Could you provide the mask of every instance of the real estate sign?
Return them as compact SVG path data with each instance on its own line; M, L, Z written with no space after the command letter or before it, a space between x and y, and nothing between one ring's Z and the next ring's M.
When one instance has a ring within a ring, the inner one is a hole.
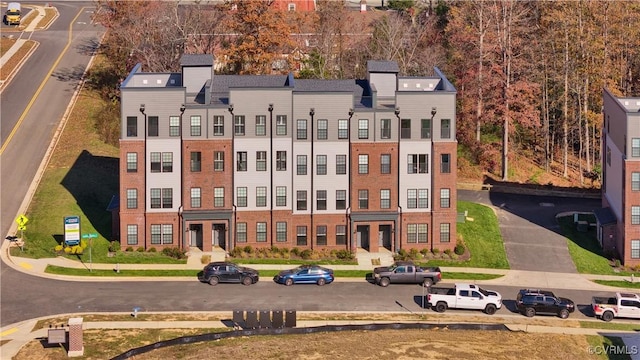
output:
M77 216L65 216L64 219L64 239L66 246L72 246L79 245L81 236L80 227L80 218Z

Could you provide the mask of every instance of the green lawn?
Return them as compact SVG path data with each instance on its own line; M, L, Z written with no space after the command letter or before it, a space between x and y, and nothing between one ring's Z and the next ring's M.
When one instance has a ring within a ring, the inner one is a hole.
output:
M623 281L599 280L592 280L595 282L599 284L608 286L626 288L636 289L640 289L640 282L636 282L632 283L627 281Z
M425 263L429 266L469 267L504 269L509 269L509 264L507 259L503 241L500 231L497 217L492 209L484 205L463 201L458 201L457 208L458 212L468 211L467 217L473 219L472 221L467 220L465 223L458 223L457 228L458 236L461 236L471 255L469 261L441 260L430 260Z
M614 272L614 269L610 266L609 261L605 256L596 238L596 231L591 226L587 232L582 232L578 231L573 221L573 216L558 218L558 221L563 233L567 240L569 252L579 273L593 274L610 275L630 276L631 272ZM595 222L595 218L591 215L591 218L585 218L586 221Z
M640 324L635 324L621 323L598 321L599 322L591 321L579 321L580 327L585 328L590 328L610 330L635 331L640 331Z

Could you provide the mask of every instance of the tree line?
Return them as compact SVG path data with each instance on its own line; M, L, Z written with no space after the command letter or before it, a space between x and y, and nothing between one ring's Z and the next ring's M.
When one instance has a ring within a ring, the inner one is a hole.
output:
M145 71L177 71L182 53L212 53L216 59L216 72L234 74L262 74L294 72L297 77L326 79L361 78L365 76L367 59L396 60L403 75L423 75L436 66L443 70L458 90L457 133L462 158L508 181L512 172L510 161L524 157L531 159L547 171L558 169L565 178L573 167L580 182L597 177L600 170L602 114L602 89L606 87L618 96L640 96L640 2L599 0L557 1L490 0L484 1L418 0L386 1L394 10L380 10L363 13L349 9L344 1L316 0L317 10L309 13L277 11L272 0L230 0L213 3L196 1L188 5L175 2L98 0L94 19L108 29L100 50L106 60L91 70L88 82L100 92L114 110L104 112L100 127L116 133L105 137L117 143L119 95L117 85L136 63L142 63Z

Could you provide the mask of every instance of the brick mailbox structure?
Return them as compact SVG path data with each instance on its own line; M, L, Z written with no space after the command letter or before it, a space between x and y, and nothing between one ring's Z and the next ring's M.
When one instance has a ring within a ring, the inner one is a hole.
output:
M78 357L84 355L83 334L83 318L79 317L77 318L70 318L68 322L69 330L68 357Z

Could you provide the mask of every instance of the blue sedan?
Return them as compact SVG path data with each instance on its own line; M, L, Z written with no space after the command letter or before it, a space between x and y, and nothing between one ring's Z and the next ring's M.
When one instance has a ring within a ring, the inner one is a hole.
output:
M273 278L276 283L283 284L287 286L291 286L295 283L308 284L316 284L320 286L334 282L334 276L333 271L334 270L315 265L304 265L293 269L282 271Z

